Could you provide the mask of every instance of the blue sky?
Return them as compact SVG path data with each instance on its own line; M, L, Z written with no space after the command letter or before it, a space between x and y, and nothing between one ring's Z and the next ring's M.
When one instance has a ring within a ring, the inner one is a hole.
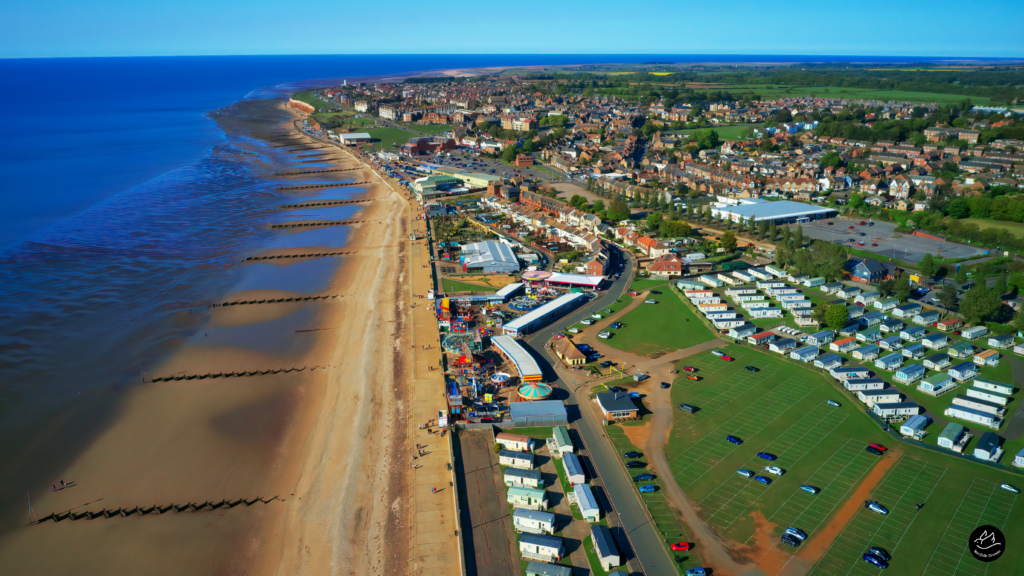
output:
M0 57L116 56L236 54L483 54L487 53L598 54L789 54L1024 57L1024 0L999 0L977 3L914 0L839 2L799 0L772 3L741 0L723 3L670 0L522 0L518 2L391 0L380 2L333 0L303 0L296 2L257 0L181 0L160 3L135 0L35 0L5 3L0 22Z

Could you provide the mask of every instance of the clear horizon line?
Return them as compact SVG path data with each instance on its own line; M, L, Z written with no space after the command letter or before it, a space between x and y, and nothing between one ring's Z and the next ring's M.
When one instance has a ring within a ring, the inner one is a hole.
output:
M78 59L153 58L267 57L353 56L536 56L642 56L661 57L684 56L703 56L712 57L719 56L755 58L759 57L830 58L861 58L869 61L873 58L899 58L911 61L918 59L963 61L964 60L1024 60L1024 56L968 56L884 54L800 54L778 53L660 53L626 52L611 53L537 52L514 53L496 52L392 53L388 52L374 53L278 53L256 54L155 54L121 55L8 56L0 55L0 60ZM640 64L637 62L622 62L630 64Z

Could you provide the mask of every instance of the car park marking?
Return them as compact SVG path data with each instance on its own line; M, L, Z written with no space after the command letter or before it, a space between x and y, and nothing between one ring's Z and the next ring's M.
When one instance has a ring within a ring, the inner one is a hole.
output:
M992 563L981 563L968 554L966 543L972 531L979 526L986 524L1002 528L1005 524L1016 501L1017 495L1001 489L998 483L987 479L975 478L953 515L923 571L923 576L950 576L963 574L969 576L984 576Z
M717 412L739 398L748 388L744 385L749 383L759 374L763 374L762 379L767 379L778 374L780 370L771 373L761 372L754 373L749 372L730 378L728 383L718 384L693 397L687 402L700 408L698 412L681 424L681 428L691 428Z

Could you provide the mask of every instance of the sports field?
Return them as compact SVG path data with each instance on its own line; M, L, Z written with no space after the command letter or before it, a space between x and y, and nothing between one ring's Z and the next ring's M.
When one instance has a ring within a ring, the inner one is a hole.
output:
M715 336L687 305L677 291L666 284L657 295L648 295L645 299L655 299L655 304L642 303L618 320L624 324L623 328L611 330L613 335L607 342L611 347L642 356L657 357L674 350L685 348L710 340Z

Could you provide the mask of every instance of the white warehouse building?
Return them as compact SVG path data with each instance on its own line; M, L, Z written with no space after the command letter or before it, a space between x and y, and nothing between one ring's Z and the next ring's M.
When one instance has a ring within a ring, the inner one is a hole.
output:
M831 218L837 216L838 212L834 209L821 207L799 202L787 201L770 201L751 198L735 199L719 196L719 201L712 204L712 216L728 218L735 222L746 221L753 216L755 222L767 221L782 224Z

